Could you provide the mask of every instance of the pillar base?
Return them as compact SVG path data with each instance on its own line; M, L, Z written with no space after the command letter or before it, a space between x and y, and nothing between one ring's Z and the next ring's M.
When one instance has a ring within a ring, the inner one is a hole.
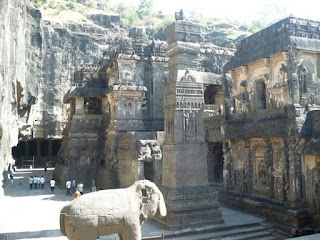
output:
M167 216L164 218L156 218L153 220L162 226L167 229L173 230L177 230L192 227L196 227L208 225L214 225L224 223L224 220L222 219L221 212L219 209L218 194L214 188L209 186L205 186L203 187L182 188L178 189L162 188L162 192L165 199L167 210Z

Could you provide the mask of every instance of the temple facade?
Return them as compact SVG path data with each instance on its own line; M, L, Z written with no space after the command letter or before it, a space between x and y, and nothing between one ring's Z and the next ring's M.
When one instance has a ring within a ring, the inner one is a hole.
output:
M319 84L320 23L292 17L287 18L241 41L236 50L233 46L221 47L206 41L206 27L179 17L166 30L166 41L148 40L144 29L139 27L130 29L129 35L120 39L117 47L106 51L99 65L84 65L76 71L74 85L65 96L65 103L69 104L68 121L59 155L61 161L56 165L55 176L59 183L75 177L89 185L93 177L101 189L130 186L137 179L148 179L154 181L163 190L168 208L168 215L165 220L155 219L164 226L171 229L219 223L223 221L219 209L219 202L253 211L290 226L301 227L311 224L318 227L320 212L319 182L320 177L319 124L320 113Z
M92 179L96 179L97 186L101 189L130 186L137 179L148 179L153 181L171 196L166 199L170 213L165 220L161 219L158 222L167 228L174 229L211 224L223 223L219 209L217 191L208 184L214 177L215 160L207 152L204 119L209 117L218 116L222 117L224 111L222 78L223 66L236 50L232 47L220 47L203 40L206 33L205 26L181 19L169 26L166 31L167 42L156 40L148 40L144 29L139 27L131 28L128 35L119 40L117 47L107 50L98 65L85 64L74 73L74 86L65 94L64 102L69 105L67 126L64 130L62 146L59 152L59 161L56 165L54 176L59 184L63 184L69 178L75 178L90 187ZM183 201L175 202L183 195L189 199L186 207ZM220 163L218 173L220 183L222 166ZM203 197L200 205L198 198L199 194ZM220 162L223 158L221 153Z
M319 97L320 84L319 65L320 39L319 22L310 21L293 17L289 17L243 40L238 47L236 54L225 66L224 90L225 108L225 116L221 124L220 131L216 129L211 131L211 136L208 140L220 141L222 139L213 137L219 132L223 139L223 186L220 193L220 200L225 203L251 210L285 224L296 227L302 227L312 222L314 226L319 227L319 191L318 187L319 159L319 133L320 101Z

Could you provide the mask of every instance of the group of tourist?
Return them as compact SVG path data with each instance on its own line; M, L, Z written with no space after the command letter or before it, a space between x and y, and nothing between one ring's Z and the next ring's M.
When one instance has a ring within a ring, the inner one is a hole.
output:
M41 177L34 175L36 176L30 176L29 179L30 190L35 189L44 189L45 179L42 175Z
M84 187L83 183L81 181L77 186L75 178L74 180L73 178L72 180L72 182L69 178L66 183L66 186L67 190L66 195L70 195L70 197L73 193L75 198L76 198L80 196L81 195L83 195Z
M68 179L67 183L66 181L66 186L67 190L66 195L72 196L72 193L76 199L79 196L83 195L84 189L84 185L82 181L78 184L76 184L76 179L71 179L73 180ZM34 175L36 176L30 176L29 179L30 190L37 189L44 189L45 182L45 178L42 176L38 176ZM54 192L56 181L52 178L49 182L52 194ZM96 191L97 187L96 189L95 181L96 180L92 179L92 188L91 186L92 191ZM12 184L13 182L13 174L10 174L9 178L10 178ZM20 179L20 184L18 185L22 185L22 179Z

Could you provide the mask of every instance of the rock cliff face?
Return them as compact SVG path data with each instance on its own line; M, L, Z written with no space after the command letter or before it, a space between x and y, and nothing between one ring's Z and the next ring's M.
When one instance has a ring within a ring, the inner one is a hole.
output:
M22 0L4 0L0 2L0 85L1 87L0 96L0 169L2 173L10 160L11 152L11 147L18 143L18 101L25 102L27 98L27 94L23 97L18 98L19 89L26 86L26 68L27 70L26 61L26 46L27 42L26 37L26 27L28 20L26 8L26 2ZM1 178L1 186L2 184L2 179L5 174Z
M63 103L63 98L73 81L73 73L80 64L88 62L97 63L102 58L103 52L109 49L113 46L115 38L121 36L121 30L117 28L108 29L91 23L61 23L52 21L43 17L40 11L27 0L0 0L0 84L1 88L0 95L0 154L1 188L7 177L8 168L13 162L11 154L11 148L18 144L19 139L40 138L61 138L61 132L67 119L66 112L66 107Z

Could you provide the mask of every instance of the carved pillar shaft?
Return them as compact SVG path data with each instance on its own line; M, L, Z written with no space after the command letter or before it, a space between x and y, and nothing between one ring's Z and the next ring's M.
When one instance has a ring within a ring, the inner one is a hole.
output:
M299 97L300 99L299 92L299 85L297 71L297 62L295 56L295 49L291 46L289 46L288 55L288 75L289 87L291 99L291 103L294 105L299 105Z
M302 198L301 193L302 189L301 166L301 159L300 155L296 150L297 143L297 139L290 139L291 143L289 143L289 193L288 200L293 206L294 207L299 203L301 202Z

